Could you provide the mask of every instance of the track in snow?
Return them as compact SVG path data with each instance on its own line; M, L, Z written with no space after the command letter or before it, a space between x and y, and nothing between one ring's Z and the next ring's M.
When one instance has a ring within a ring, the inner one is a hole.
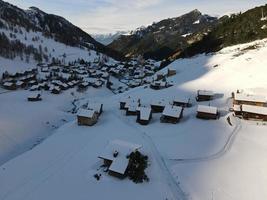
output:
M158 164L161 170L163 177L165 178L168 185L172 192L173 196L173 200L184 200L188 199L186 194L184 193L174 177L167 166L167 165L164 159L161 155L153 141L151 137L137 127L133 125L130 121L124 119L120 116L116 114L113 111L114 116L115 116L126 124L132 128L133 128L138 131L144 140L150 145L150 149Z
M192 158L173 158L168 160L173 161L180 163L186 163L201 162L214 160L219 158L223 156L228 152L229 152L232 147L233 144L237 135L241 129L242 127L242 125L240 119L237 118L237 122L234 129L230 135L228 137L225 144L224 145L217 153L207 156Z

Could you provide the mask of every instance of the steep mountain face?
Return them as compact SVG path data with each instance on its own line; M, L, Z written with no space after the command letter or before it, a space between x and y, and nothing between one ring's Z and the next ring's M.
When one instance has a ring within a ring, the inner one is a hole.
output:
M219 50L225 47L238 44L250 42L258 39L262 39L267 37L267 5L259 7L257 7L249 10L243 13L235 14L229 16L225 16L220 19L219 22L215 28L201 40L191 45L180 54L179 53L179 57L189 57L201 53L205 53L214 52Z
M108 45L112 43L112 42L120 37L120 36L125 35L128 33L125 31L119 31L115 33L103 34L95 34L91 36L97 41L104 45Z
M28 10L23 10L17 7L5 2L0 0L0 28L5 29L15 29L24 28L28 32L32 31L35 32L41 32L43 36L54 39L54 40L67 45L76 47L80 47L88 49L93 49L97 51L108 55L117 59L121 59L122 57L120 54L113 50L108 48L96 41L88 34L69 22L65 19L59 16L48 14L35 7L32 7ZM0 48L4 47L3 46L3 40L4 36L2 35L0 42Z
M207 15L203 15L200 11L194 9L193 11L181 16L177 18L167 19L161 21L153 24L147 27L142 27L136 30L137 31L132 31L130 35L122 36L110 44L109 47L122 53L126 56L129 57L138 55L142 55L146 58L150 58L160 60L167 58L179 49L182 50L186 48L192 43L201 39L205 33L209 31L217 22L217 18L211 17Z

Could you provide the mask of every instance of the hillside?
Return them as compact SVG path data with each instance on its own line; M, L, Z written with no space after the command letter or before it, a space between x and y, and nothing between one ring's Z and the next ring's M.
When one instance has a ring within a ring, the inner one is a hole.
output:
M15 53L15 55L26 54L33 57L37 61L47 60L50 54L44 51L47 51L31 45L26 41L32 40L33 42L40 41L46 44L46 40L53 40L57 43L86 50L91 50L108 55L116 59L120 59L123 57L116 52L108 48L96 41L89 35L63 18L52 14L48 14L35 7L32 7L27 10L23 10L4 1L0 0L0 40L1 56L8 58L13 58Z
M217 19L207 15L203 15L199 10L195 10L176 18L166 19L159 22L153 24L147 27L142 27L132 32L128 35L123 35L109 45L109 47L120 52L124 55L128 57L139 55L143 55L145 59L146 58L151 58L157 60L162 60L168 57L174 53L178 49L182 51L192 43L201 39L206 32L217 23Z
M267 5L251 9L243 13L233 14L229 17L225 16L220 19L220 23L206 36L201 40L193 44L186 49L179 57L186 57L195 55L201 53L215 52L223 48L228 46L250 42L258 39L262 39L267 37L267 18L264 16L267 15ZM262 11L264 15L262 17Z
M246 200L267 198L266 187L266 123L242 120L234 117L228 109L232 106L231 92L242 89L252 94L262 94L266 96L267 84L265 75L267 62L262 59L267 53L267 40L254 41L256 42L225 48L218 53L206 55L202 54L188 59L179 59L172 63L168 67L176 70L177 74L168 78L175 86L157 91L145 86L134 88L122 94L114 95L104 89L97 92L92 87L83 95L78 97L77 105L81 106L90 101L103 102L104 110L97 124L92 127L78 126L74 114L71 121L57 129L53 135L31 150L1 166L0 175L0 199L7 200L42 200L55 198L68 200L74 199L85 200L93 197L99 199L153 199L157 200L167 199L171 200L184 199L200 200L213 199L221 200L230 199L239 199ZM121 180L111 176L101 167L102 163L98 157L109 141L117 139L142 145L141 151L148 155L149 165L146 171L150 180L141 184L136 184L127 179ZM154 100L160 100L165 99L168 103L176 97L191 97L193 107L185 108L182 120L177 124L160 123L161 113L154 113L149 126L142 126L136 123L136 116L126 116L125 111L119 110L119 100L129 96L141 100L142 105L148 105ZM47 112L55 107L59 110L63 109L58 100L49 93L43 92L44 101L31 104L25 103L25 97L31 92L23 91L5 94L0 96L2 102L16 102L16 110L20 115L30 108L47 106ZM217 106L221 114L219 120L203 120L196 118L197 104ZM198 89L213 90L216 94L216 98L208 102L195 102L195 96ZM6 132L10 123L3 114L1 122ZM6 113L11 114L8 106L3 106L0 113ZM98 182L94 177L95 173L103 174ZM5 139L11 142L20 140L10 136ZM28 123L28 126L34 128L39 124ZM66 92L65 101L72 98ZM160 73L164 73L168 68L164 68ZM64 105L65 110L70 105ZM257 46L252 50L250 46Z

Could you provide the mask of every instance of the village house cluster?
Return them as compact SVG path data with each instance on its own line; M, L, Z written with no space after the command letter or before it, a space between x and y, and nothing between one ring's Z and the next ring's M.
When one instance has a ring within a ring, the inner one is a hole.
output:
M164 98L160 99L156 99L152 100L149 104L143 104L141 100L133 98L129 96L121 99L120 102L120 109L125 110L126 116L137 116L136 120L139 124L144 125L148 125L152 117L153 113L161 113L160 123L171 123L175 124L179 122L183 117L184 109L192 106L192 103L189 97L176 97L171 100L173 101L168 101ZM217 107L202 105L197 105L197 112L196 117L203 119L219 119L219 112ZM204 91L198 91L197 94L196 99L202 99L202 101L207 101L212 100L214 94L210 92L202 90Z
M96 62L90 63L82 62L76 62L68 65L48 64L40 64L32 69L13 73L5 71L2 75L1 84L4 89L9 90L27 89L31 91L37 91L44 90L49 91L54 94L59 94L63 91L77 86L77 91L83 91L90 87L99 88L104 86L116 93L121 93L130 88L137 87L151 82L154 80L150 76L154 75L159 69L159 65L155 61L151 60L144 61L142 64L136 59L131 59L133 60L112 64ZM125 88L115 87L110 79L110 75L116 78L127 87Z

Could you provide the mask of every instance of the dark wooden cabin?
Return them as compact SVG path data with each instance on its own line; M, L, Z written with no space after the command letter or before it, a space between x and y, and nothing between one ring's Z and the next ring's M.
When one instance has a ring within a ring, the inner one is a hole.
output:
M181 120L183 116L183 112L184 108L183 107L168 105L164 108L162 115L160 119L161 123L171 123L175 124L177 123Z
M197 113L196 117L202 119L218 119L219 117L219 113L217 107L207 106L203 105L199 105L197 109Z

